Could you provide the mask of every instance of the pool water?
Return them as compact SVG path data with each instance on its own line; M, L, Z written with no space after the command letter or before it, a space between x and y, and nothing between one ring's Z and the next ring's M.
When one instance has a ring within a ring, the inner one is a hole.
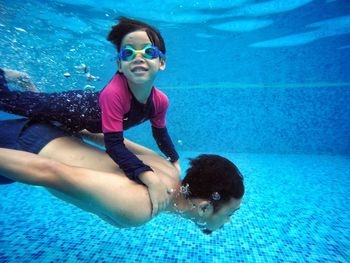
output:
M67 0L45 1L0 1L0 68L11 68L27 72L38 87L45 92L82 89L88 85L97 90L102 89L116 71L115 50L105 37L118 16L123 15L143 20L159 28L167 45L167 69L157 77L156 86L169 96L170 106L167 116L167 126L181 157L182 171L188 167L188 158L204 153L220 154L232 160L239 168L244 176L246 191L241 207L225 227L209 236L202 234L191 222L163 213L144 226L130 229L117 229L97 218L57 199L41 188L17 184L0 185L0 262L259 262L350 262L350 111L350 3L346 0L334 0L204 1L110 1L78 0L73 3ZM126 137L155 150L156 146L151 137L150 124L146 123L126 132ZM94 81L74 68L82 64L88 64L91 74L100 78ZM0 112L0 120L15 116ZM71 78L64 77L64 73L71 73Z

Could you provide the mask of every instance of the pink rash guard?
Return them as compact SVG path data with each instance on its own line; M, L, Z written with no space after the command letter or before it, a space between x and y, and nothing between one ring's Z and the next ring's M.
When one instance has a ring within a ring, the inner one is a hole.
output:
M150 96L146 104L139 103L133 95L128 87L127 81L124 75L120 74L116 74L101 92L99 96L99 102L101 110L102 122L102 133L117 132L123 131L131 127L139 124L149 119L155 128L164 128L166 125L166 114L169 104L167 96L162 92L154 87L153 88Z
M124 146L123 131L133 126L140 124L149 119L152 125L152 134L159 148L167 157L172 162L177 161L179 157L168 133L166 126L166 114L169 104L168 99L164 93L153 87L150 95L145 104L140 103L131 92L128 86L127 80L123 74L117 73L102 91L99 96L99 103L101 111L102 125L107 153L114 160L130 179L134 180L141 183L138 178L139 174L148 171L153 171L150 167L146 165Z

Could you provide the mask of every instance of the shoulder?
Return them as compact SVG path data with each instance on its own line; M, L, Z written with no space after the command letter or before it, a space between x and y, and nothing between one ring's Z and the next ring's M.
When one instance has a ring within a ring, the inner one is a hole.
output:
M109 83L104 87L99 96L100 102L105 100L109 101L112 99L116 99L124 101L130 99L130 93L128 89L128 86L126 78L121 74L120 73L116 73Z
M123 74L117 73L116 73L106 86L103 88L100 94L100 95L123 94L129 94L127 81Z
M169 104L169 101L167 95L165 93L154 87L153 90L153 102L159 107L165 107L167 108Z

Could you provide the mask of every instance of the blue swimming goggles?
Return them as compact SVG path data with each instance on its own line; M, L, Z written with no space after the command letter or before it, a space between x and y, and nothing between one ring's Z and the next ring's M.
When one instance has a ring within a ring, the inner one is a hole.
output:
M159 57L163 59L164 55L156 46L150 45L146 45L143 49L137 50L129 46L122 48L121 49L118 55L119 58L123 61L129 61L133 60L136 56L137 54L141 54L144 58L149 59L154 59Z

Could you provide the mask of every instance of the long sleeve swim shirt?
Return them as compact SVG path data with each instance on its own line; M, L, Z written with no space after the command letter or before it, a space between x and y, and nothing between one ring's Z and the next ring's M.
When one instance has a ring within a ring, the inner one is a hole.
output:
M138 181L138 176L143 172L153 170L146 165L125 147L123 140L123 131L131 127L142 123L147 120L150 120L152 127L152 134L162 152L173 162L179 158L174 146L167 131L166 124L166 114L169 104L167 96L162 92L153 86L151 92L145 104L140 103L135 97L128 86L127 80L123 74L117 73L101 92L99 96L99 103L101 110L102 128L104 135L106 150L110 157L114 160L130 179Z

